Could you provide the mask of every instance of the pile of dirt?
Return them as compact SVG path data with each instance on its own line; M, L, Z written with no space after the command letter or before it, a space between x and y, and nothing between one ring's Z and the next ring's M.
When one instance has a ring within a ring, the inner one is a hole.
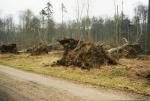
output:
M44 54L49 54L47 53L51 50L46 44L40 43L36 45L35 45L32 47L28 49L27 48L27 53L31 53L32 57L33 56Z
M140 45L138 44L129 44L131 45L126 45L126 46L122 48L117 51L112 53L113 56L117 58L127 58L131 59L132 58L136 58L141 54L142 54L143 51Z
M63 57L59 60L57 61L56 65L70 66L74 65L72 66L77 66L83 69L89 69L95 67L99 67L104 64L109 64L107 65L112 64L117 64L117 63L116 59L112 57L109 53L104 50L102 46L94 44L95 43L87 43L82 41L81 43L79 40L69 39L63 39L65 40L60 40L59 42L64 48L64 53Z
M125 47L122 51L122 56L128 58L137 58L140 53L142 53L142 50L139 44L135 44L133 45L129 45Z
M17 45L15 44L10 44L6 45L1 45L0 48L0 52L3 53L15 53L16 55L17 51Z
M129 69L127 74L129 75L127 76L138 78L144 79L142 78L146 79L149 79L150 81L150 67L147 65L140 65L142 66L138 65Z
M137 58L137 60L143 60L150 61L150 56L148 55L139 55Z

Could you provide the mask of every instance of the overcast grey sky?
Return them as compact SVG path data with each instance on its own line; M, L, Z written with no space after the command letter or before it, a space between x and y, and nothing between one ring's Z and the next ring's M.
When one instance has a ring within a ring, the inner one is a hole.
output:
M19 12L24 10L26 9L30 9L37 15L38 15L40 11L45 5L48 0L0 0L0 14L1 16L5 16L9 14L13 15L15 19L17 19L19 15ZM114 15L115 8L114 7L114 0L90 0L90 17L95 16L109 17ZM54 11L53 17L56 22L60 22L61 20L61 2L63 2L66 7L68 12L65 15L65 20L71 20L76 18L76 5L75 1L77 0L49 0L52 2ZM124 0L124 10L125 14L129 16L131 18L134 14L134 7L140 3L147 5L148 4L148 0ZM121 4L122 0L116 0L116 4L118 4L121 11ZM84 2L88 0L78 0L83 3L80 3L84 5ZM85 5L84 8L86 8ZM83 15L84 17L84 14Z

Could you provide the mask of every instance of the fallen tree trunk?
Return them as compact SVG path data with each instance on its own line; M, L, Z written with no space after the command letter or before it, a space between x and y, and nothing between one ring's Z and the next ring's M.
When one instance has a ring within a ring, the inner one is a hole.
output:
M123 39L125 42L125 44L116 48L109 49L107 52L109 53L118 52L123 49L127 46L129 45L129 43L126 38L123 38Z
M123 49L130 44L127 43L123 45L116 48L113 48L106 51L109 53L118 52Z

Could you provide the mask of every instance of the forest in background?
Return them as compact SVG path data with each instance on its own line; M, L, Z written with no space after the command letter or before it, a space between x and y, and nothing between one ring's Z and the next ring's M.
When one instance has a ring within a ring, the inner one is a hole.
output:
M43 43L50 44L54 43L59 39L68 38L72 38L76 39L104 43L102 42L110 43L113 45L118 45L123 44L123 40L121 39L126 38L131 44L134 43L140 43L144 50L147 51L148 43L147 29L148 19L148 7L144 5L140 4L134 9L135 14L133 18L131 20L123 11L123 7L121 13L118 12L118 5L115 6L115 12L114 17L109 18L95 17L90 18L89 15L89 6L91 5L87 4L88 6L86 9L87 11L87 16L82 16L82 11L77 5L77 16L75 20L66 22L63 21L64 14L67 12L66 8L64 4L61 5L62 11L59 13L62 13L62 22L60 23L56 23L53 19L53 13L56 11L53 11L53 6L49 1L45 6L44 10L43 8L39 14L40 15L36 15L31 11L33 10L28 9L25 11L21 12L19 19L19 24L15 24L14 20L12 16L8 16L4 18L0 17L0 44L3 44L16 43L17 45L20 49L24 49L32 46L38 43Z

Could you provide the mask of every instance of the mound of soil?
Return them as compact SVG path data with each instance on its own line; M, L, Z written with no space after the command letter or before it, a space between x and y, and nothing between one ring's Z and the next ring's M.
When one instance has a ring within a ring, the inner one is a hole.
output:
M48 54L48 53L50 50L48 46L42 43L38 43L40 44L35 45L32 47L28 49L27 50L28 53L31 53L32 56L44 54Z
M150 81L150 67L147 65L140 65L142 66L138 65L134 67L129 69L128 72L128 76L135 77L143 79L144 78L145 79L149 79Z
M111 53L114 57L119 58L127 58L131 59L134 58L138 58L139 55L142 54L143 51L140 45L138 44L131 44L127 45L124 47L120 49L119 50L112 53Z
M15 44L11 44L7 45L4 45L0 46L0 49L1 53L15 53L16 55L17 51L17 45Z
M130 58L137 58L140 53L142 53L142 50L139 44L134 44L136 45L129 45L124 48L121 53L123 57Z
M59 60L58 60L56 64L58 65L69 66L77 66L83 69L88 69L96 67L99 67L104 64L109 64L107 65L112 64L117 64L117 62L115 58L114 58L104 50L102 46L94 44L95 43L87 43L82 41L81 43L79 40L69 39L63 39L65 40L60 40L59 42L64 48L64 53L63 57Z

